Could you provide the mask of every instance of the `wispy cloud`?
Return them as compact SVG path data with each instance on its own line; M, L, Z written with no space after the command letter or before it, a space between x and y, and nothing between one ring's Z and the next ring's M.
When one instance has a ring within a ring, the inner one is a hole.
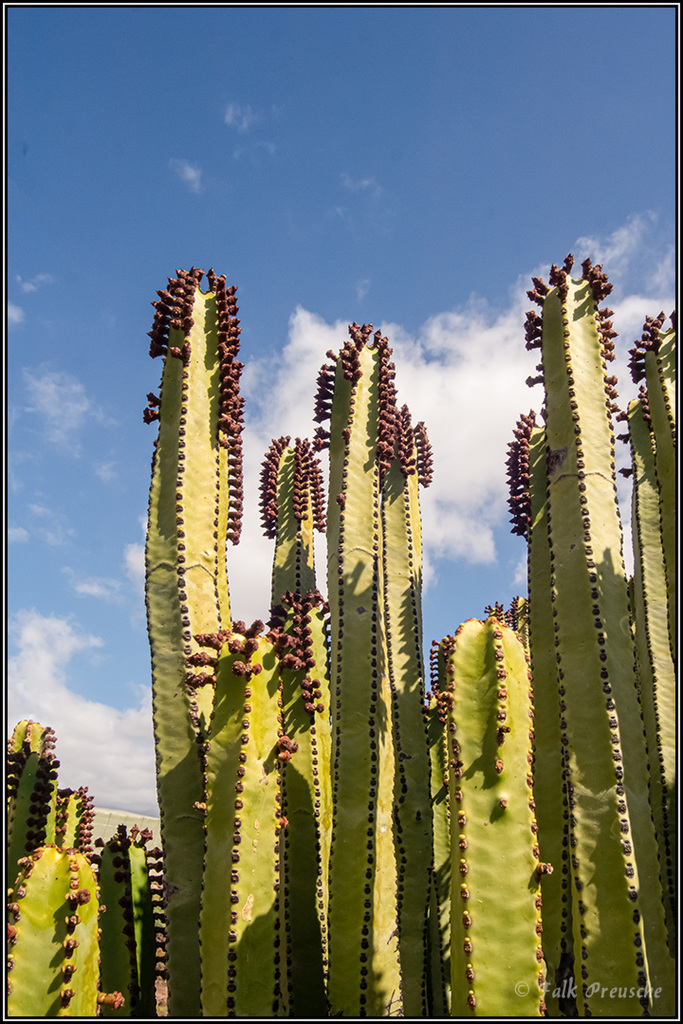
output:
M88 653L104 647L101 638L82 632L72 620L53 616L44 616L33 610L23 610L10 622L10 637L17 651L8 662L8 711L10 728L20 720L30 718L55 729L57 737L56 753L60 762L59 782L62 787L76 788L86 784L96 805L147 814L156 815L155 776L152 731L151 700L147 687L141 688L139 706L122 711L102 703L90 700L71 691L66 683L68 666L74 657L87 658Z
M24 321L24 312L22 308L14 303L8 302L7 308L8 320L8 324L11 326L16 326Z
M64 567L63 572L68 577L71 588L76 594L86 597L93 597L107 601L121 601L121 581L116 579L101 577L80 577L71 567Z
M200 168L189 163L188 160L172 158L168 164L181 181L187 185L191 192L198 193L202 190L202 172Z
M116 462L109 462L101 463L96 465L94 470L96 475L104 482L109 482L118 477L118 472L116 468Z
M229 127L234 128L240 133L245 133L261 120L261 116L256 113L252 108L250 104L243 105L237 102L230 102L226 108L224 116L224 121Z
M585 236L578 239L576 243L577 249L591 253L592 262L602 264L612 280L622 275L643 241L655 218L652 213L634 215L628 219L627 223L619 227L605 239L593 236Z
M80 454L79 434L90 419L103 420L102 414L87 395L83 386L76 378L64 372L41 369L35 371L23 369L24 381L28 396L28 405L24 411L33 417L47 440L74 455Z
M48 273L41 273L28 280L24 280L20 275L16 274L16 279L21 289L25 293L30 293L36 291L42 284L50 284L54 282L54 277Z
M349 174L345 172L341 174L341 180L344 187L353 192L364 192L376 198L380 197L384 194L384 190L374 177L369 177L357 179L352 178Z
M28 505L28 511L32 521L31 530L38 538L53 547L59 547L68 543L75 535L75 531L68 523L62 514L54 510L36 503Z
M27 529L23 527L9 527L7 531L7 538L10 543L24 543L28 541L30 535Z

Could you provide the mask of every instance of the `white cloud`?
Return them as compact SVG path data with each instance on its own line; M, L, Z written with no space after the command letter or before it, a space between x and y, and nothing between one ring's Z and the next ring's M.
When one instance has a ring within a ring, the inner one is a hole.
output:
M47 507L33 503L28 506L29 513L36 523L32 528L34 533L42 540L51 546L61 546L67 543L75 534L75 530L70 526L64 516Z
M35 275L31 280L25 280L19 275L16 276L16 280L24 293L30 293L36 291L41 285L53 283L54 279L52 275L48 273L42 273Z
M250 104L244 105L237 102L230 102L226 108L224 118L225 123L230 127L234 128L240 133L246 132L256 123L261 119L259 115L255 113Z
M79 578L75 571L68 567L64 567L63 571L68 578L73 591L81 596L95 597L109 601L121 601L121 582L115 579L102 577L93 577Z
M24 321L24 313L23 309L14 303L8 302L7 310L8 318L8 325L13 326L18 325Z
M202 186L201 182L202 172L200 168L192 165L186 160L172 158L168 164L181 181L188 185L191 192L200 193Z
M109 461L111 462L101 463L95 466L95 474L105 483L117 478L118 474L115 462Z
M126 546L124 550L124 567L126 575L134 584L138 588L142 590L144 586L145 568L145 549L144 544L132 543Z
M632 260L634 254L641 245L655 217L652 213L633 215L625 225L620 226L606 239L590 236L581 237L576 242L576 249L589 254L593 264L601 264L612 280L621 274L626 264Z
M384 190L373 176L359 179L352 178L347 172L341 173L341 181L345 188L355 192L367 192L373 196L378 198L383 195Z
M104 646L100 638L80 632L74 622L63 618L42 616L38 612L25 610L17 614L10 624L10 635L18 650L8 663L8 727L10 731L18 721L29 718L55 729L57 737L56 755L60 763L59 786L73 788L86 784L96 805L156 815L155 776L151 716L151 697L146 687L141 689L138 707L121 711L102 703L85 698L71 691L66 682L68 666L72 659L87 657L87 652Z
M29 537L28 531L23 527L9 527L7 533L8 542L21 543L28 541Z
M76 378L64 372L44 369L34 372L24 368L24 380L29 399L29 405L25 411L34 416L48 441L57 445L75 455L80 454L80 445L76 436L91 417L101 420L101 415L87 395L83 386Z
M356 283L356 297L358 301L362 301L365 298L369 291L372 283L370 278L363 278Z

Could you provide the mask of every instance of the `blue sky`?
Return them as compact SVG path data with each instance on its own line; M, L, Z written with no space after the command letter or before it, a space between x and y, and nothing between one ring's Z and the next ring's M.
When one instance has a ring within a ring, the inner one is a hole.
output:
M338 349L352 320L380 326L394 348L399 396L427 426L436 454L435 483L422 497L426 551L425 640L440 638L490 603L524 592L524 544L509 534L504 463L516 418L543 400L523 384L537 360L524 349L523 328L530 277L573 254L602 264L613 282L621 404L633 393L625 362L646 316L674 308L676 7L631 7L61 7L8 8L7 128L8 181L7 492L9 718L32 717L57 729L61 785L88 785L97 805L154 814L149 667L141 572L153 429L141 420L147 393L159 384L160 364L147 356L153 300L177 267L213 267L238 286L246 403L247 521L243 543L228 554L233 603L238 618L266 616L272 548L259 534L256 486L262 458L273 436L311 436L315 377L329 347ZM623 518L628 536L628 490L623 490Z

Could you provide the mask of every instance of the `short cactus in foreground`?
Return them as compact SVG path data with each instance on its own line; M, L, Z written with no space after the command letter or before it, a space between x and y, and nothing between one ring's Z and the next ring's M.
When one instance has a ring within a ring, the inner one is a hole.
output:
M8 791L8 902L7 947L8 990L7 1007L9 1016L94 1016L106 1008L116 1012L126 1005L121 991L103 988L100 940L102 920L106 908L101 901L96 859L91 855L92 803L86 788L57 790L57 761L53 752L56 740L54 731L29 720L18 723L8 744L7 767Z
M447 778L450 825L450 1013L456 1016L506 1016L515 1010L515 1016L538 1016L544 1008L544 978L540 880L552 867L539 859L532 772L534 725L529 669L523 645L513 631L493 616L485 621L467 620L453 635L442 640L434 654L434 698L442 728L439 746Z

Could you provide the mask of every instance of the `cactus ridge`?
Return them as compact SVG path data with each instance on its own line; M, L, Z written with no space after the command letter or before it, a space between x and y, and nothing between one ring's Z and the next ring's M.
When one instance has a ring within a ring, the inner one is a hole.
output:
M543 1011L543 976L539 882L545 867L539 860L531 772L533 728L533 708L526 654L516 635L493 616L485 621L467 620L453 635L442 640L438 662L441 675L437 700L447 748L447 771L451 824L451 1013L458 1016L501 1015L510 996L508 988L521 980L526 983L526 996L519 1002L519 1015L540 1015ZM506 919L514 928L514 936L507 935L503 947L494 955L494 934L487 922L498 919L502 903L506 908Z
M239 394L241 364L237 361L239 330L234 287L225 288L225 278L207 274L211 291L203 293L198 289L204 272L194 268L176 273L156 306L150 355L164 355L161 390L152 404L160 427L153 457L146 550L146 601L152 661L153 710L162 838L169 891L168 907L169 1013L192 1017L199 1013L200 964L196 943L203 851L202 816L195 806L206 803L199 750L206 739L214 691L198 677L212 678L187 665L187 657L200 652L193 635L231 628L226 559L226 542L238 543L242 513L242 399ZM188 872L187 863L198 866Z
M427 1015L427 935L431 888L431 864L424 854L433 844L431 815L424 812L430 803L428 740L424 711L425 699L421 603L422 571L422 544L420 523L418 457L415 435L407 406L403 406L396 418L395 442L397 454L384 478L381 499L384 613L387 666L392 698L392 726L395 746L394 825L397 872L397 914L404 1015Z
M634 582L634 617L639 676L639 689L649 753L650 772L649 776L650 796L659 844L664 886L664 903L672 955L675 949L676 921L675 879L673 866L676 862L675 793L676 766L675 762L676 678L668 620L668 600L662 540L662 526L653 437L642 402L634 401L629 404L628 414L633 470L632 519L635 563Z
M89 855L93 853L92 836L94 817L94 802L88 791L87 787L80 787L76 790L62 789L57 790L55 835L57 845L67 848L75 848L85 854Z
M77 850L46 845L24 858L9 906L9 934L8 967L11 971L7 1008L10 1016L95 1016L102 997L99 992L98 893L95 877L88 859ZM122 997L118 992L114 1001L121 1005ZM47 920L49 933L46 942L45 927Z
M328 886L329 834L331 825L330 722L330 702L326 603L316 590L304 595L289 592L282 597L282 616L271 630L280 665L282 714L277 746L282 778L282 815L287 824L280 838L281 894L285 906L284 927L287 951L287 979L289 1011L291 1015L314 1016L328 1014L326 987L328 962Z
M257 635L264 626L259 621L243 634L233 632L220 646L212 728L205 755L207 801L204 820L205 848L200 924L202 975L201 1001L204 1014L236 1016L248 1015L271 1016L282 1006L280 934L283 908L280 901L280 834L286 823L281 811L280 774L276 737L280 728L281 706L278 665L272 638ZM225 886L225 864L231 866L230 885Z
M373 326L352 324L337 361L330 431L330 498L328 506L328 589L331 617L331 671L333 820L330 853L329 940L330 958L329 993L331 1011L365 1015L382 1014L400 998L400 974L394 938L385 946L372 939L376 935L392 935L396 928L396 871L393 846L393 787L394 765L391 697L386 664L386 642L381 626L383 606L380 507L380 460L387 456L377 448L380 437L387 446L394 412L388 406L393 384L388 345L379 335L369 344ZM389 377L380 389L381 374Z
M151 880L158 872L158 851L146 851L145 846L151 837L151 832L133 827L129 835L125 825L120 825L116 834L105 844L102 839L97 844L101 851L96 858L101 900L107 909L100 926L101 982L104 988L128 992L125 1012L115 1007L102 1006L101 1016L120 1016L145 1017L154 1016L156 1007L155 984L157 956L164 947L157 937L158 916Z
M56 838L57 770L60 764L54 753L56 739L53 729L25 719L16 726L8 743L6 781L7 795L7 830L8 836L7 865L8 881L14 881L19 860L47 843L54 843Z
M635 653L630 626L627 587L623 566L614 459L613 382L607 378L606 365L613 357L613 332L608 318L596 315L596 306L611 290L601 267L585 261L581 281L566 280L566 292L556 286L543 297L543 361L547 406L547 462L550 548L555 646L559 681L561 742L568 752L565 768L568 801L573 903L572 917L576 955L581 964L581 1008L592 1009L583 999L592 979L607 976L634 992L648 983L647 967L667 973L667 954L662 952L661 914L650 897L657 887L658 872L651 817L642 782L647 776L642 720L635 685ZM597 830L622 836L619 844L600 845L599 858L591 838ZM597 921L610 919L614 930L601 929ZM640 1001L634 996L631 1012L641 1012ZM643 951L649 943L647 965Z

